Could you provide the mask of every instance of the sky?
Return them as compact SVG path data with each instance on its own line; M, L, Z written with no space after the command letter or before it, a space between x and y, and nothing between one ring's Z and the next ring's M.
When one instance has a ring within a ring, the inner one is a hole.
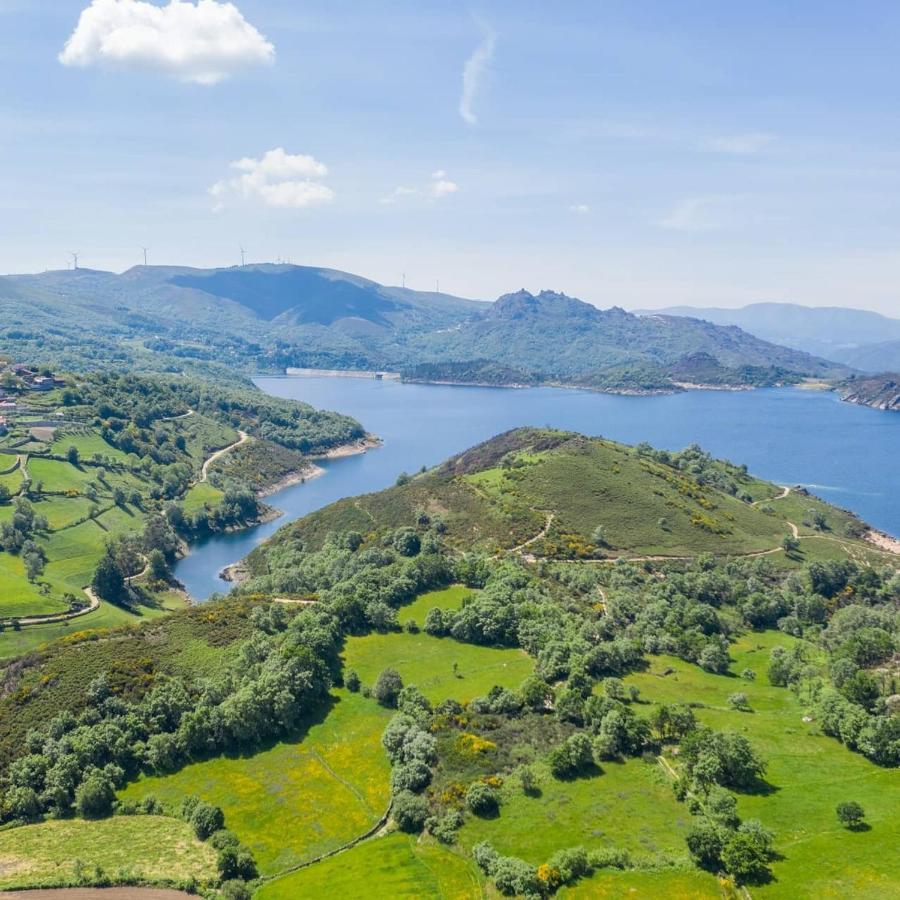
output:
M153 0L0 0L0 273L65 268L76 251L82 266L120 271L142 262L144 246L151 264L216 266L241 262L285 261L345 269L387 283L486 299L521 288L559 290L605 307L734 306L763 300L866 308L900 316L900 100L900 5L893 2L769 2L591 0L483 2L304 0Z

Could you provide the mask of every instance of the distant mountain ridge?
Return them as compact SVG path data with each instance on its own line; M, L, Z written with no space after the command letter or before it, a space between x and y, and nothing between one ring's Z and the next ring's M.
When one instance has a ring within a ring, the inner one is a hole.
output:
M206 270L187 267L139 266L120 274L84 269L0 278L0 339L32 358L49 357L67 368L121 365L177 371L189 367L219 367L221 371L283 371L286 367L401 371L407 379L496 384L564 384L640 393L676 390L682 385L744 387L796 382L804 377L845 378L850 370L806 353L768 343L736 327L668 315L639 317L615 306L605 310L555 291L509 293L492 303L383 285L346 272L306 266L264 264Z
M900 367L900 321L871 311L840 307L809 307L789 303L761 302L734 309L687 306L676 306L653 310L636 310L636 314L643 316L670 315L700 319L722 325L735 325L758 337L776 344L792 347L856 368L874 371Z

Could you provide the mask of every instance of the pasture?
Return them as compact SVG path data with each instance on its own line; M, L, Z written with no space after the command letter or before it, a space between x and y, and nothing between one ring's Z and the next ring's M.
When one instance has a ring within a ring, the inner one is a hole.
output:
M135 800L151 794L175 808L185 795L195 795L224 809L226 824L254 853L262 875L273 875L325 853L366 832L384 814L389 802L389 763L379 741L391 713L358 694L336 690L331 708L299 735L247 756L223 756L195 763L171 775L144 777L126 787L121 796Z
M420 839L397 832L371 839L341 854L289 875L263 884L256 894L256 900L293 900L300 897L337 897L343 900L370 900L374 898L418 898L422 900L472 900L483 897L482 879L476 866L452 851L431 840Z
M765 792L739 795L738 811L743 818L757 818L776 834L775 849L782 857L772 864L773 881L752 888L753 897L850 896L857 898L882 898L900 893L900 856L894 852L900 841L900 783L896 771L879 767L843 747L837 740L823 735L815 722L804 722L805 704L793 691L771 685L765 673L772 646L790 646L795 640L776 631L742 635L730 651L734 660L730 675L713 675L673 657L653 657L649 670L626 679L640 688L642 696L652 703L696 702L704 705L694 711L702 722L717 729L744 733L768 764ZM865 808L870 831L851 832L838 825L834 807L844 800L856 800ZM747 694L752 712L731 710L727 697L737 690ZM735 676L747 667L757 672L753 682Z
M456 641L451 638L436 638L425 633L376 633L347 639L344 653L344 670L354 669L359 675L364 686L372 687L383 668L392 667L399 671L404 684L415 684L432 703L451 698L463 702L486 694L495 684L515 690L533 672L534 662L522 650L485 647Z
M475 596L480 592L462 585L453 585L444 589L427 592L420 595L410 604L399 609L398 616L401 622L414 621L419 628L423 627L428 611L433 608L438 608L444 610L458 610L466 597Z
M183 821L159 816L117 816L95 821L77 819L48 821L40 824L24 826L0 832L0 889L6 889L62 885L75 880L78 860L91 875L98 866L106 875L122 879L127 876L143 878L150 882L177 881L194 878L201 882L215 880L215 850L196 839L190 826Z

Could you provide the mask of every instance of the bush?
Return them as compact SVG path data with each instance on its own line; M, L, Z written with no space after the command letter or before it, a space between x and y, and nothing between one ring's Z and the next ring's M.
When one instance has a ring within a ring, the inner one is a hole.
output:
M414 794L408 791L400 791L393 797L392 815L399 828L403 831L409 833L416 833L421 832L428 814L428 804L425 798Z
M85 818L100 818L111 814L115 795L114 788L110 780L101 773L97 772L88 776L77 788L75 794L75 803L78 814Z
M863 808L858 802L852 801L840 803L836 809L837 818L843 826L852 829L857 828L864 823L865 813Z
M474 782L469 787L466 793L466 804L470 811L480 816L490 816L497 813L500 802L499 795L495 789L482 782Z
M400 692L404 686L400 675L394 668L387 668L380 673L372 690L372 694L381 705L388 707L396 707L397 702Z
M224 815L220 808L200 800L195 806L191 815L190 822L197 837L204 841L224 827Z
M217 860L217 867L222 880L239 880L248 881L254 879L257 874L256 863L250 851L244 847L227 846L219 852Z
M355 693L359 691L361 686L361 681L358 674L355 670L351 669L347 671L347 672L344 678L344 684L348 691Z
M222 883L220 887L220 892L223 900L251 900L252 893L243 880L230 880Z
M558 747L551 751L549 758L550 769L553 775L558 779L573 777L591 767L593 763L593 750L590 738L586 734L579 732L572 735Z

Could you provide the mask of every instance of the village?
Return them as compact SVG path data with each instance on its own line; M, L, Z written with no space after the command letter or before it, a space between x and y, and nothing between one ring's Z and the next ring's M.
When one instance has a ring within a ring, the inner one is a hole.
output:
M9 415L23 410L22 395L28 392L46 392L65 385L65 380L46 368L38 369L23 363L16 363L0 360L0 436L6 435L9 428Z

